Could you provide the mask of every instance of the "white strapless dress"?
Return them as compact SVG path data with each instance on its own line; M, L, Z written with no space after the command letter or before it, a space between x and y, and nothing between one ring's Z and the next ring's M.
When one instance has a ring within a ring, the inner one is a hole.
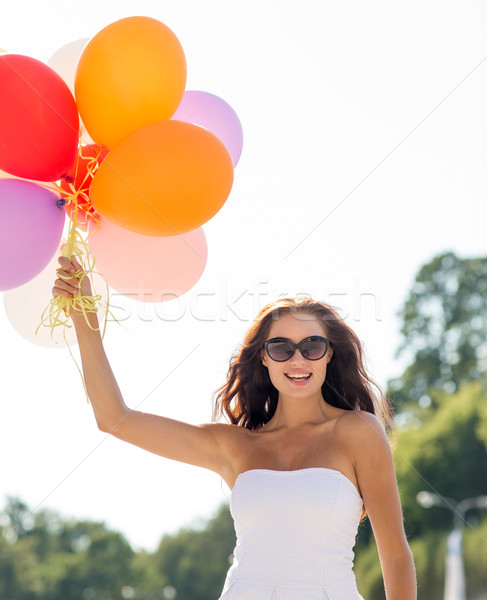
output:
M353 549L363 503L356 487L347 477L337 470L324 468L309 468L295 471L279 471L264 469L253 469L239 474L232 492L230 506L237 536L233 565L229 569L220 600L364 600L358 592L353 571Z

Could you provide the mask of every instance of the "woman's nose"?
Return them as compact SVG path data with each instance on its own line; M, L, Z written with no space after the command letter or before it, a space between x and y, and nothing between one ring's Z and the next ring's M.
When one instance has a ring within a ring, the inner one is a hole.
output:
M296 349L293 355L290 360L291 363L297 362L298 363L302 363L306 361L305 357L302 355L300 350L298 349Z

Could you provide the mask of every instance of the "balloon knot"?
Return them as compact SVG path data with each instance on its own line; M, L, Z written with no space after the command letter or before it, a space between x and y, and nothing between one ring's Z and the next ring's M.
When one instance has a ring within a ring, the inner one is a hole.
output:
M66 175L64 178L67 183L74 183L74 177L70 175Z
M59 198L56 203L58 207L62 207L66 205L66 199L62 198Z

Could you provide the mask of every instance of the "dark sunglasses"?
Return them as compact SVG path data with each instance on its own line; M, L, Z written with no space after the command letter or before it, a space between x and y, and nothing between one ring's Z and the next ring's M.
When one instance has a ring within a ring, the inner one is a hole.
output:
M290 359L298 348L302 356L308 360L318 360L324 357L331 342L327 338L319 336L311 336L304 339L297 344L285 338L272 338L264 343L265 350L271 359L278 362L284 362Z

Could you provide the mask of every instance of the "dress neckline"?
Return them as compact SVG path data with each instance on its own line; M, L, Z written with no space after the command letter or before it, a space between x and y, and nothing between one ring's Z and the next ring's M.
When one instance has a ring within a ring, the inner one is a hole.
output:
M274 474L287 475L309 471L326 471L335 473L339 476L352 487L356 494L363 503L363 500L355 484L345 475L340 470L323 467L309 467L305 468L290 470L282 470L263 468L256 468L248 469L239 473L235 481L232 491L240 478L250 473L257 472L266 472Z

